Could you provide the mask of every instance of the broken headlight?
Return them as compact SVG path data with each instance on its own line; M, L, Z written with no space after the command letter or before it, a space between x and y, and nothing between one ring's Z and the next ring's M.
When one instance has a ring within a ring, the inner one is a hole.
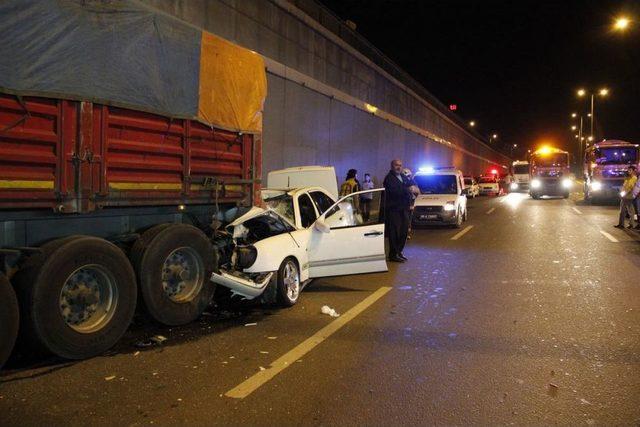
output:
M257 249L253 246L237 246L235 250L234 257L234 264L235 268L239 270L243 270L248 268L252 266L255 262L257 258Z

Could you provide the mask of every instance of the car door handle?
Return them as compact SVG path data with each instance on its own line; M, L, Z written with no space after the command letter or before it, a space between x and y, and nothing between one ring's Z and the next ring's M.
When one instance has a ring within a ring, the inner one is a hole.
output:
M379 231L376 231L372 232L364 233L364 236L378 236L383 234L383 232Z

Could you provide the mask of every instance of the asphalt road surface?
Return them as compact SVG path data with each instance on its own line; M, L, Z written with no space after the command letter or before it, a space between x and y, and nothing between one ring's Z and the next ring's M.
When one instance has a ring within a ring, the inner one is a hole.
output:
M640 247L636 233L615 229L616 207L583 205L574 194L571 199L531 200L525 195L513 194L499 198L482 198L470 201L469 220L462 229L416 229L405 253L411 260L404 264L391 264L387 273L332 278L314 281L304 291L298 305L287 310L256 306L213 311L194 324L181 328L160 328L138 322L111 354L76 363L54 360L16 360L0 376L0 425L89 425L418 425L431 424L638 425L640 421ZM136 344L158 333L168 338L163 344L139 348ZM325 303L342 314L336 319L320 313Z

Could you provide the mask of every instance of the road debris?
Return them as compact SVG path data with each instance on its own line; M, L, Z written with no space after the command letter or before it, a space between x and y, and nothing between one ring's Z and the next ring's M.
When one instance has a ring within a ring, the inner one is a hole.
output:
M338 317L341 315L337 313L336 310L326 305L324 305L323 307L322 305L321 312L324 314L328 315L332 317Z
M144 348L149 347L153 345L160 345L164 343L168 339L164 336L160 335L156 335L146 340L139 341L135 343L135 347L140 348Z
M260 371L264 371L267 369L261 366L259 367Z
M110 381L116 378L116 376L114 375L110 376L104 378L106 382L107 381Z
M251 322L253 323L248 323L244 325L245 327L252 326L257 326L257 322Z
M553 397L557 397L558 391L559 389L558 385L557 385L553 383L549 383L548 386L548 394Z
M268 340L274 340L278 338L275 336L270 336L266 338L270 339Z

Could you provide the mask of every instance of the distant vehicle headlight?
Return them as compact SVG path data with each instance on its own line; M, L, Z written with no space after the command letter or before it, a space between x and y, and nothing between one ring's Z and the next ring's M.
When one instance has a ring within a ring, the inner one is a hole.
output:
M513 190L519 189L518 188L518 184L514 182L510 184L510 189Z
M572 186L572 182L571 179L567 178L564 178L562 181L562 187L565 188L570 188Z
M534 188L540 188L542 186L542 182L538 179L533 179L531 182L531 187Z
M450 201L445 204L444 209L446 211L453 211L456 209L455 204L455 202L451 201Z
M597 181L594 181L590 184L592 192L593 191L600 191L602 188L602 183Z

